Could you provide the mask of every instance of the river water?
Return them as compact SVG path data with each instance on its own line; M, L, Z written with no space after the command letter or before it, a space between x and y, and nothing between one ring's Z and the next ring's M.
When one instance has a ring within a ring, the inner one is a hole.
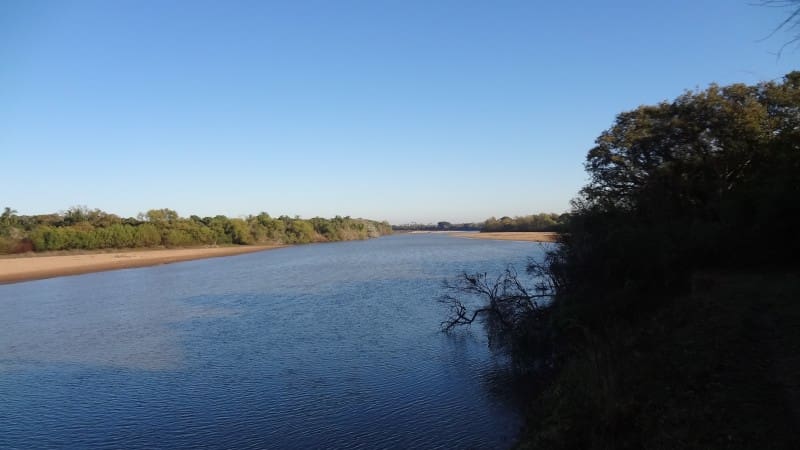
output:
M20 283L0 286L0 448L463 448L504 448L513 444L522 421L506 382L504 359L488 350L481 326L447 336L438 330L447 310L434 299L442 293L442 280L464 271L500 272L508 263L523 267L527 257L541 254L541 246L531 243L475 240L439 235L397 235L366 241L299 246L244 255Z

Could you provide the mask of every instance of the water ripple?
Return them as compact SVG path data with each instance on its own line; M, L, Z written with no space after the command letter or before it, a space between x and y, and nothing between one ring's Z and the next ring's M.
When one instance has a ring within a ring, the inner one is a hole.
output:
M503 448L512 444L521 421L503 388L502 361L489 352L480 327L452 337L436 331L445 311L433 300L440 292L442 279L464 270L501 271L509 261L524 264L526 258L538 252L538 246L522 243L455 239L443 236L393 236L370 241L298 247L238 256L0 286L0 448L432 448Z

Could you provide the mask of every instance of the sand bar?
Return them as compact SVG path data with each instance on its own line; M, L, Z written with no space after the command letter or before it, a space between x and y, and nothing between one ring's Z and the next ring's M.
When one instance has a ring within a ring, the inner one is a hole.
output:
M243 254L283 247L279 245L263 246L247 246L216 247L206 248L162 249L133 250L106 252L85 252L73 254L51 255L17 255L0 257L0 284L111 270L149 266L199 259Z
M478 233L468 232L466 233L452 233L453 236L476 239L505 240L519 241L536 242L556 242L557 238L557 233L553 232L494 232Z

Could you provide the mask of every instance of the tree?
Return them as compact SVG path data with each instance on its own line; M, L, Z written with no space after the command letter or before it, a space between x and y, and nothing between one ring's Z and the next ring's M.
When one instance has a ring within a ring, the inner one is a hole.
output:
M800 240L793 230L800 226L800 187L795 179L800 170L800 72L791 72L780 82L770 81L751 86L736 84L688 92L672 101L639 108L620 114L612 127L602 133L587 156L586 167L590 180L576 200L562 249L569 261L571 284L589 286L596 290L613 292L624 287L633 296L635 291L666 292L686 289L693 269L710 266L750 265L791 261L800 248Z
M176 220L180 217L177 212L170 209L164 208L162 209L152 209L147 212L145 216L147 221L154 223L161 223L159 224L168 223Z
M0 217L0 224L6 227L13 225L16 221L16 214L18 211L5 206L4 211Z
M75 224L88 221L90 213L90 211L87 206L83 205L79 205L77 206L73 206L63 213L63 220L64 224L69 225L75 225Z
M248 224L244 220L240 219L231 219L229 223L230 225L230 231L231 239L234 244L238 244L243 245L252 244L253 239Z
M655 106L645 106L620 114L612 127L601 134L587 156L586 169L592 179L582 191L585 200L594 205L605 208L618 208L646 213L693 214L702 212L711 217L718 217L723 197L754 182L755 174L776 155L774 143L791 133L799 123L797 98L800 72L787 75L785 84L768 83L752 86L739 84L723 87L713 85L704 91L688 92L672 102L664 102Z
M152 223L145 223L136 227L134 235L134 242L136 247L148 247L157 246L162 244L162 239L161 234L157 228Z
M518 231L522 232L537 231L552 231L556 229L558 225L563 225L562 217L557 214L551 213L540 213L526 216L517 216L513 218L506 216L502 217L499 221L493 217L486 220L481 230L483 232L505 232Z
M316 234L312 225L307 221L300 219L289 219L286 229L286 236L288 243L303 244L312 242L315 240Z
M446 331L485 317L489 333L501 342L530 343L547 309L534 300L558 294L558 303L581 315L579 323L600 322L608 316L634 318L658 307L662 296L688 288L692 271L698 267L793 262L800 251L800 240L796 231L800 226L800 185L796 180L800 169L800 72L792 72L781 82L769 82L751 86L738 84L685 93L673 101L642 107L620 114L612 126L601 134L587 156L586 169L590 177L565 222L558 246L547 253L544 261L528 268L541 290L526 288L512 268L494 280L483 274L464 274L446 285L448 292L441 300L450 308L450 316L441 324ZM515 225L520 220L507 217L485 223L503 228ZM471 295L483 299L476 304L463 301Z
M15 211L7 206L0 216L0 253L22 252L32 249L38 251L55 250L167 246L186 246L228 244L246 245L269 242L285 244L362 239L391 233L391 225L368 220L337 217L333 221L317 217L307 220L285 216L275 219L264 213L244 219L238 218L230 219L223 215L202 218L195 216L185 219L180 218L176 211L169 209L154 209L138 215L139 219L131 218L124 219L97 209L91 210L84 206L75 206L59 214L17 217Z

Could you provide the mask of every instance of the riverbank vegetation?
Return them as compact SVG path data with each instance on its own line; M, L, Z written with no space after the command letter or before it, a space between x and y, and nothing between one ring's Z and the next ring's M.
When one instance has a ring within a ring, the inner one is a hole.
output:
M569 218L569 214L540 213L524 216L517 216L513 218L506 216L496 219L494 216L486 220L481 228L481 232L532 232L561 231Z
M479 231L483 225L482 223L453 223L445 221L440 221L435 224L432 223L426 224L413 223L397 225L393 225L392 228L395 231Z
M540 213L523 216L510 217L505 215L499 219L491 217L483 222L461 223L454 223L442 221L436 223L422 224L414 223L398 225L393 225L392 229L396 231L476 231L492 233L501 232L550 232L561 231L570 214Z
M124 218L96 209L92 210L85 207L73 207L62 213L32 216L18 215L13 209L6 207L0 218L0 253L18 253L30 251L83 250L114 248L133 248L276 244L302 244L307 243L364 239L392 233L389 223L346 217L301 219L282 216L275 218L266 213L240 218L230 218L223 216L182 218L172 209L153 209L134 218Z
M558 246L542 261L532 261L527 271L538 284L528 288L512 270L491 283L479 276L464 274L444 298L454 314L443 325L469 323L476 312L485 318L490 333L530 377L549 380L546 388L533 395L522 448L800 448L800 439L794 431L800 424L800 336L800 285L796 257L800 248L800 182L800 72L792 72L782 80L749 85L714 86L685 93L676 99L621 113L588 153L585 166L591 180L581 191L561 232ZM476 294L485 300L478 309L464 309L464 294Z

